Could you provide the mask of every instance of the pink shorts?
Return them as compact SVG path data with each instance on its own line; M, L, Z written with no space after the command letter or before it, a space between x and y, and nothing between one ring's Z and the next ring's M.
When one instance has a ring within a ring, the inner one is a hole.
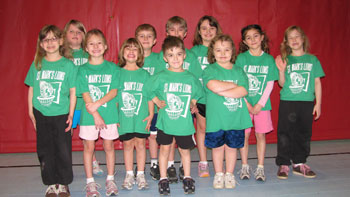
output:
M108 124L107 127L107 129L97 130L95 127L95 125L91 126L80 126L80 128L79 137L85 140L97 140L98 138L99 133L100 133L100 137L107 140L114 140L118 138L119 136L118 131L117 124Z
M271 116L271 111L269 110L267 111L260 111L259 114L256 115L250 114L255 130L256 133L267 133L273 130L273 128ZM246 130L245 128L245 133L247 133L251 132L251 128L247 128Z

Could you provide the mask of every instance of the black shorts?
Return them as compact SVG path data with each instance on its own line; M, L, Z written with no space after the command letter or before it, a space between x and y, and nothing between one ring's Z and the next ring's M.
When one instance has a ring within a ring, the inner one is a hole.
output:
M149 137L150 135L151 134L135 133L127 133L119 136L119 140L123 142L123 141L127 141L132 139L136 137L137 138L145 138L145 139Z
M205 118L206 116L206 105L205 104L197 103L196 103L199 113L199 114Z
M173 141L174 137L179 148L184 149L191 149L195 147L195 142L193 136L194 135L182 136L178 136L165 134L162 130L158 130L157 137L156 139L158 144L163 145L170 145Z

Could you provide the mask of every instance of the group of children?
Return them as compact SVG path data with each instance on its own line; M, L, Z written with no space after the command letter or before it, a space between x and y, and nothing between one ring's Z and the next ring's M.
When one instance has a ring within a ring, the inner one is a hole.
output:
M53 25L48 25L42 28L39 34L35 58L24 82L29 86L28 99L29 115L37 133L37 151L40 164L43 183L48 186L45 196L70 196L68 185L73 181L72 161L71 132L80 124L79 136L84 142L84 165L86 176L86 197L101 196L99 190L101 186L93 179L93 174L103 174L96 160L94 152L96 140L101 136L106 156L107 176L105 184L107 196L118 195L118 188L114 180L115 172L114 140L119 139L123 144L125 166L126 174L121 188L131 190L135 183L140 191L149 187L145 178L146 142L148 138L151 161L150 174L154 180L158 180L159 194L170 195L169 183L178 181L174 160L176 144L182 159L178 173L186 194L195 193L195 181L190 177L191 159L190 150L197 146L200 159L198 166L199 177L209 177L209 167L207 159L207 148L211 148L215 174L213 184L214 189L235 188L236 184L234 173L238 148L241 154L242 167L239 173L241 179L250 179L250 169L248 162L248 142L253 120L257 142L258 163L254 175L256 180L265 182L264 163L266 145L265 134L273 130L271 118L271 103L269 98L276 79L282 88L278 125L278 150L276 163L279 167L277 177L281 179L288 179L289 164L293 163L293 173L312 178L317 175L305 164L310 151L313 115L318 119L321 113L321 78L325 75L316 56L308 54L308 40L302 29L296 25L287 28L281 48L281 55L275 59L269 54L268 37L259 25L248 25L241 30L241 38L237 59L235 46L231 37L223 32L218 22L213 16L203 16L197 23L192 50L186 49L183 41L187 34L187 25L185 20L177 15L166 21L166 37L162 44L161 53L152 53L152 48L156 43L156 30L150 24L143 24L137 27L134 38L130 38L124 41L119 51L117 65L104 59L108 46L104 35L99 29L93 29L87 32L81 22L74 20L69 21L62 32L59 28ZM134 148L136 152L136 175L133 169ZM196 117L196 128L192 121Z

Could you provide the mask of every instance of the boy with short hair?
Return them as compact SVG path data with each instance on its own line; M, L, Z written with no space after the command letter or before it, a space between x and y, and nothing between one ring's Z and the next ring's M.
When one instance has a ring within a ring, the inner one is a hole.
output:
M164 60L169 64L169 68L158 73L152 77L146 87L153 102L160 108L159 113L159 118L156 125L158 129L157 141L160 146L159 162L160 174L160 180L158 184L160 195L166 195L170 194L169 181L167 177L167 163L173 141L176 140L182 160L184 172L183 186L185 194L194 193L195 189L194 182L190 175L190 168L191 162L190 151L195 145L193 138L195 131L191 114L196 110L196 103L199 98L203 96L203 91L199 80L191 73L183 69L183 63L186 56L184 45L182 40L176 37L168 36L164 41L162 48L164 56Z
M174 36L179 38L183 41L187 34L187 25L186 20L179 16L174 16L169 19L168 20L166 24L166 35L169 36ZM198 61L198 57L192 52L189 50L185 48L186 57L185 58L183 64L183 69L188 71L193 74L196 78L197 79L201 78L202 74L202 71L201 66ZM175 141L172 145L168 163L168 169L167 171L170 182L177 182L177 177L176 170L174 166L175 145ZM163 59L163 50L160 54L160 61L162 65L163 68L167 68L169 67L168 63L164 60ZM181 181L183 178L183 169L181 165L179 169L179 175Z
M141 44L143 48L144 52L144 64L142 68L148 71L151 76L161 71L162 69L160 65L159 58L159 54L151 51L153 47L156 43L156 38L157 36L155 28L149 24L141 24L136 28L135 33L135 37ZM159 168L158 163L158 145L156 141L157 129L155 125L157 121L157 109L155 106L155 112L150 129L150 137L148 138L149 142L149 151L151 159L151 163L150 174L154 180L159 180L160 176Z

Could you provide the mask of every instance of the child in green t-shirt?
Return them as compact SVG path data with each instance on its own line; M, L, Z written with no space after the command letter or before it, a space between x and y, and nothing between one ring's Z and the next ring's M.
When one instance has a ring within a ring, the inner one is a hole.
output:
M63 31L64 43L64 44L70 48L73 56L73 63L77 66L83 65L84 64L88 62L88 60L89 54L84 51L83 48L83 44L85 39L86 29L82 22L73 19L68 22L65 26ZM80 124L81 110L84 106L84 102L82 98L83 97L77 97L76 107L74 113L73 119L72 130L71 131L73 136L73 129L77 128L78 127L76 126ZM96 160L95 153L93 155L93 174L99 175L103 175L103 171L100 167L98 161Z
M235 49L233 41L229 35L217 35L212 41L208 49L208 61L212 64L204 70L203 77L203 82L206 92L206 121L207 119L206 129L205 144L207 148L212 148L212 154L215 172L213 187L219 189L224 188L234 188L236 184L234 174L234 170L237 157L237 148L242 148L244 144L244 129L251 127L252 124L246 104L243 98L248 92L248 79L242 68L234 66L235 56ZM226 162L226 173L224 175L223 166L224 157Z
M177 37L169 36L164 41L162 48L164 55L164 60L169 64L169 68L158 73L151 78L147 84L147 88L149 92L150 97L160 109L156 126L159 129L157 135L157 141L160 145L159 164L160 171L159 194L166 195L170 193L169 184L169 180L167 176L167 164L173 142L176 141L180 153L184 171L183 187L185 193L193 193L195 190L194 181L190 175L190 168L191 162L190 153L190 149L194 147L193 135L195 132L191 114L196 110L196 102L203 94L200 82L196 77L189 72L184 70L182 66L186 55L183 41Z
M73 180L72 159L72 148L71 133L70 133L76 100L75 89L76 68L70 60L64 57L70 58L66 48L63 45L63 36L61 30L57 27L53 25L47 25L41 29L38 37L36 53L34 61L31 66L26 77L25 82L29 87L28 96L28 106L29 116L32 121L37 137L37 152L41 168L41 175L43 183L48 186L46 192L46 196L56 195L69 196L70 194L68 186Z
M184 40L187 34L187 24L185 20L181 17L177 16L172 16L174 17L169 18L166 24L166 35L168 36L172 36L180 38L182 40ZM183 69L188 71L194 75L195 75L198 80L200 78L202 74L202 70L198 61L198 59L196 55L189 50L185 49L186 56L183 63ZM175 146L175 141L172 146L169 158L168 165L168 169L167 171L170 182L177 182L178 180L175 167L174 168ZM164 60L163 56L164 56L163 51L162 51L159 56L161 64L163 68L168 68L169 64ZM180 164L179 173L180 180L184 179L183 178L183 171L182 164Z
M251 117L254 122L254 128L257 144L257 150L258 162L256 170L254 172L255 179L258 181L265 181L264 165L264 161L266 145L266 139L265 135L273 130L273 127L271 117L271 104L269 98L273 88L274 81L278 79L278 74L274 59L269 53L268 38L265 32L264 33L259 25L254 24L244 27L241 31L241 39L239 50L239 54L235 63L235 65L240 67L244 70L248 77L249 85L248 95L245 100ZM250 179L250 167L248 164L248 156L249 140L251 128L245 129L245 140L244 147L240 149L242 163L242 167L240 171L240 179Z
M285 32L283 41L281 45L281 56L276 57L276 64L279 71L279 78L278 83L282 88L280 92L280 98L277 140L277 152L276 163L279 167L277 174L278 179L288 179L289 167L292 161L293 173L308 178L315 178L316 174L309 166L305 164L310 152L310 144L312 133L313 114L316 120L321 116L321 104L322 90L320 78L325 75L319 60L314 56L308 53L309 47L308 39L303 30L297 26L289 26Z
M85 188L86 192L86 196L101 196L97 189L101 187L95 182L92 173L93 169L92 164L92 158L95 147L95 141L99 139L99 134L103 140L103 146L106 154L107 176L105 185L107 196L119 194L114 178L115 153L114 148L114 140L118 138L118 131L117 127L118 119L118 112L116 106L116 101L117 89L119 85L119 70L114 63L104 60L104 55L108 47L107 42L102 32L97 29L92 29L86 35L86 39L84 45L86 50L89 54L89 61L85 64L79 67L77 95L81 95L85 103L85 107L82 108L79 137L83 139L84 147L84 166L87 179L86 182L87 184Z
M122 185L123 189L131 190L134 184L133 159L133 153L136 148L137 173L136 178L136 183L139 190L147 189L148 187L144 172L146 159L146 139L150 136L149 131L154 113L154 104L143 91L144 85L149 80L149 73L142 68L144 61L143 50L141 44L134 38L128 38L122 45L118 56L120 69L119 90L117 99L119 112L119 119L120 123L119 130L119 138L123 145L126 174L124 181Z
M202 70L204 70L209 64L207 57L208 51L208 47L212 39L217 35L222 33L221 27L218 22L214 17L205 15L205 16L201 17L196 27L193 43L194 46L191 48L191 52L193 52L198 58ZM197 147L199 154L200 161L198 164L198 175L201 177L209 177L209 167L207 159L207 150L204 144L205 136L206 119L205 115L206 105L205 106L206 98L204 97L197 101L197 105L198 111L199 112L195 113L196 117L196 137ZM200 76L200 80L202 81L202 76Z
M135 37L141 44L143 49L144 55L144 63L142 68L148 71L151 76L159 72L165 68L161 68L159 60L159 54L151 51L153 47L156 43L156 38L157 36L155 28L149 24L141 24L136 28L135 33ZM154 180L159 180L160 176L159 168L158 163L158 145L156 141L157 130L156 126L157 116L157 110L155 107L154 112L154 117L153 117L150 129L150 135L148 139L149 141L149 150L151 161L150 174Z

